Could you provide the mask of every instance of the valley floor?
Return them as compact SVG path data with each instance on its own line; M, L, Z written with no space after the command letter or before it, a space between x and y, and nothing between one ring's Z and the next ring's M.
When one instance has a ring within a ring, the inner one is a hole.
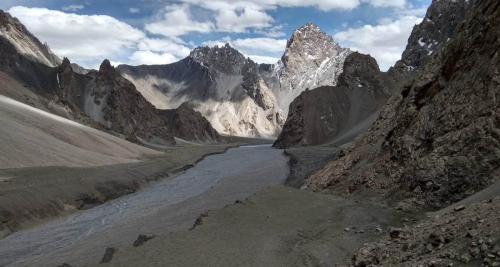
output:
M0 237L5 236L15 231L33 226L48 220L81 210L87 209L127 194L134 192L149 182L172 176L192 166L207 155L224 152L228 148L242 143L232 143L217 145L187 145L165 148L163 153L145 158L140 162L91 167L37 167L4 169L0 170Z
M158 236L139 247L128 246L122 249L118 249L111 262L111 266L330 266L349 263L353 253L365 242L373 241L382 236L390 226L398 226L413 215L389 209L374 202L351 200L335 196L315 193L283 186L277 186L262 191L242 202L209 213L198 222L199 225L190 231L184 231Z
M375 194L353 195L349 197L318 193L298 189L304 178L334 158L339 148L332 146L305 147L289 149L285 153L291 158L288 176L287 160L282 151L263 146L252 146L229 150L225 154L209 157L182 174L162 180L137 192L85 211L16 233L0 241L0 266L94 266L103 263L110 266L350 266L416 266L422 262L426 266L479 266L485 262L494 267L500 257L499 203L500 182L487 189L443 210L430 213L419 211L403 211L389 205L386 200ZM108 166L108 172L128 173L129 177L145 177L146 172L156 173L168 157L185 162L189 159L196 162L195 153L209 153L206 147L180 147L169 152L162 158L152 159L132 168L128 165ZM52 169L49 174L55 177L64 170ZM215 145L210 152L219 152Z
M98 263L106 247L121 249L132 243L140 234L155 235L166 234L170 232L185 231L192 227L197 217L208 210L218 209L239 200L244 199L269 186L283 184L288 174L288 160L280 150L271 149L269 145L245 146L228 150L226 153L208 157L191 168L175 176L165 177L133 193L87 210L79 211L71 215L56 219L40 225L13 233L0 241L0 266L57 266L65 261L74 266L94 266ZM162 163L153 164L146 161L143 168L126 168L122 166L114 166L124 173L132 173L137 177L152 168L157 168ZM179 150L177 156L180 161L182 151L186 152L185 148Z
M139 246L128 246L117 250L110 262L111 266L444 266L500 266L500 191L500 181L486 189L444 209L432 212L414 211L402 211L387 203L388 201L375 194L352 195L346 198L330 194L315 193L286 186L275 186L259 192L245 200L219 210L211 211L199 217L192 230L159 235ZM338 148L330 146L292 148L285 152L291 157L291 172L287 181L288 185L299 186L305 177L322 166L326 160L334 158Z

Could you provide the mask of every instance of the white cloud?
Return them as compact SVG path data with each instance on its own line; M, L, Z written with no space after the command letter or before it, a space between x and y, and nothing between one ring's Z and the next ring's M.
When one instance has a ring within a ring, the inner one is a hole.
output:
M61 9L64 11L71 11L73 12L86 8L82 5L70 5L66 6L63 6Z
M138 65L145 64L167 64L175 62L180 60L188 56L191 50L190 48L182 44L180 44L168 39L145 38L145 39L139 42L137 47L139 51L136 51L130 56L129 61L130 64Z
M249 6L253 5L259 7L264 10L277 8L277 6L286 7L313 7L324 11L328 11L336 9L345 10L353 9L357 7L362 3L365 3L373 6L382 7L404 7L408 1L404 0L310 0L306 1L302 0L214 0L210 1L202 0L182 0L182 2L206 7L215 6L222 6L223 4L230 5L234 7Z
M133 53L129 59L129 64L136 65L140 65L145 64L150 65L167 64L175 62L179 60L179 58L178 58L173 55L169 53L165 53L149 51L137 51Z
M247 6L251 5L258 6L263 9L272 9L278 6L285 7L314 7L322 10L343 9L351 9L359 6L360 2L359 0L310 0L306 1L302 0L214 0L210 1L200 0L182 0L182 2L208 7L217 5L220 6L224 4L230 5L236 7Z
M245 38L243 39L236 39L228 42L233 46L239 50L248 53L283 53L285 49L287 41L286 39L261 38Z
M168 39L146 38L138 42L138 50L148 50L158 52L168 52L178 56L184 57L188 55L190 51L190 49L182 44L180 44Z
M364 2L376 7L396 7L401 8L406 6L406 0L361 0Z
M206 33L211 32L214 28L213 22L200 22L193 20L190 10L188 5L172 5L166 7L161 15L160 19L151 23L146 24L145 29L153 34L157 34L165 36L170 38L177 37L190 33L195 32L202 33Z
M364 3L370 5L377 7L391 7L401 9L407 6L407 0L311 0L307 1L301 0L213 0L209 1L203 0L179 0L180 4L175 4L167 5L157 20L146 25L146 30L155 34L160 34L169 38L182 36L191 33L204 33L217 32L240 33L248 32L253 29L253 33L262 34L268 37L279 37L284 35L279 25L274 25L274 20L269 11L274 10L278 7L313 7L324 11L328 11L336 9L345 10L353 9ZM200 16L205 18L200 20L193 19L192 8L202 9L210 12L210 16Z
M188 0L189 4L178 4L166 6L160 13L158 19L146 25L145 29L154 34L159 34L170 38L175 37L179 37L191 33L229 32L236 33L241 33L245 32L249 29L257 29L272 28L274 20L261 6L250 3L215 1L205 1L197 3ZM210 17L202 21L196 20L191 10L193 5L201 7L206 11L211 12Z
M422 17L410 16L404 16L395 20L387 19L382 21L377 25L367 25L357 28L350 28L344 31L335 34L334 38L343 45L351 48L360 52L369 54L376 58L382 70L386 70L402 57L401 55L405 48L409 37L414 26L422 21Z
M47 42L53 51L60 56L67 57L74 61L87 67L93 67L105 58L116 58L123 57L136 47L137 43L146 37L143 32L133 27L110 16L96 15L89 16L85 15L70 14L59 11L51 10L43 8L29 8L18 6L10 9L9 13L19 18L28 29L44 42Z
M255 28L260 29L272 26L272 24L274 21L272 17L262 10L245 7L241 9L223 9L219 10L215 18L216 21L217 31L226 32L245 32L249 28Z

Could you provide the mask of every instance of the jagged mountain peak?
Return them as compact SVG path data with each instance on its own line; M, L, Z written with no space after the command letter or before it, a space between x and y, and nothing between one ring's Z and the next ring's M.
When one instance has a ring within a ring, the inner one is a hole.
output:
M72 74L73 72L72 64L68 58L66 57L65 56L60 66L59 67L59 71L63 73L68 73Z
M333 37L325 33L316 25L312 23L307 24L296 30L288 41L285 52L276 66L275 72L279 78L280 90L278 99L280 107L286 115L288 109L288 105L303 91L307 89L313 89L322 86L332 86L336 85L338 76L342 71L345 59L348 55L352 53L351 49L343 48L334 41Z
M198 47L192 50L189 56L199 62L205 62L209 60L212 60L216 58L220 60L226 59L228 57L233 57L238 58L245 61L245 56L236 49L232 47L229 43L224 44L226 45L220 46L217 45L213 46L206 46Z
M3 10L0 10L0 37L4 38L14 46L18 52L28 57L33 60L51 67L56 67L62 62L50 49L47 45L41 42L33 35L26 28L19 20Z
M290 39L289 39L287 43L287 49L298 43L301 44L305 40L312 42L326 42L336 47L341 48L335 41L332 36L329 35L323 31L321 29L319 26L311 22L310 22L295 30Z
M62 65L71 65L71 63L69 59L70 58L64 57L62 63Z
M114 67L112 66L110 61L107 59L105 59L101 64L99 70L99 72L107 72L114 71Z
M246 57L236 49L232 47L227 43L222 46L208 46L198 47L193 50L190 54L190 58L206 67L207 67L213 71L215 70L223 73L230 74L236 74L240 72L242 67L246 64L252 61Z
M311 56L320 52L315 45L319 45L323 48L327 48L326 52L336 51L342 49L338 44L333 38L333 37L322 31L319 26L313 23L308 23L295 31L290 38L287 43L286 50L291 52L298 51L308 52Z
M312 22L309 22L299 28L297 31L303 31L301 32L308 31L317 31L315 32L321 31L320 27L316 24Z

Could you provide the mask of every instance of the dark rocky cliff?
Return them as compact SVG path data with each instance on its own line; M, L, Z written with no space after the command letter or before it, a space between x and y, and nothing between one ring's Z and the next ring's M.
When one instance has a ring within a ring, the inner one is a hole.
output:
M201 113L194 110L188 103L184 103L176 109L160 111L167 118L168 123L173 127L173 132L174 136L187 140L195 141L212 142L220 141L220 137L216 130L212 127L210 123Z
M278 148L286 148L298 145L315 145L335 140L345 134L345 138L353 138L359 130L368 126L389 96L389 86L383 73L381 73L375 60L370 56L354 53L347 57L344 66L344 71L339 77L337 86L327 86L305 91L291 103L288 118L280 135L274 145ZM355 131L353 129L363 123L366 125Z
M392 78L399 81L411 78L413 74L424 66L432 59L434 54L442 50L456 33L459 27L462 23L465 17L466 10L470 7L470 1L462 0L452 1L448 0L442 1L434 0L428 9L422 22L414 27L410 36L405 50L402 55L402 58L388 71Z

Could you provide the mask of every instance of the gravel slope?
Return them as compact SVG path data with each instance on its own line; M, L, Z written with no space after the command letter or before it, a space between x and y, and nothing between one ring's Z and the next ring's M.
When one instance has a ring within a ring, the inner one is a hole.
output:
M0 95L0 141L0 147L2 151L0 155L0 169L48 166L60 166L75 167L109 165L123 163L136 162L142 158L162 154L160 152L145 148L111 135L29 106L9 98Z

